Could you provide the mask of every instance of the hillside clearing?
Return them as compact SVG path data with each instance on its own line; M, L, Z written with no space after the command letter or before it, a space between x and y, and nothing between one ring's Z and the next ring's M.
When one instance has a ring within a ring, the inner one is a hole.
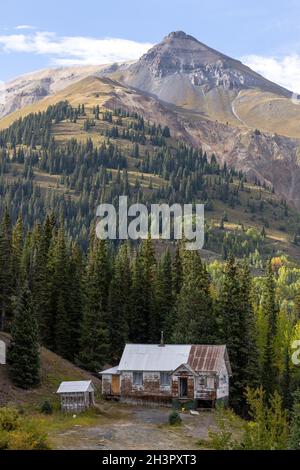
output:
M0 365L0 406L11 405L19 406L33 410L38 409L46 399L58 407L59 401L56 395L56 391L61 381L70 380L93 380L94 383L98 390L100 390L100 379L77 367L71 363L45 348L41 347L41 386L35 389L29 390L23 390L13 385L9 377L8 370L8 366ZM5 334L0 332L0 340L4 340L8 345L9 337Z

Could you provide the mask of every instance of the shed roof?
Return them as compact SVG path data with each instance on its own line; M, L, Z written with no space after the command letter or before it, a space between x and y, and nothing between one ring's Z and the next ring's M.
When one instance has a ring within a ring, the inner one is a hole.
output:
M231 371L226 345L192 345L190 351L188 361L187 361L191 368L196 372L218 372L220 369L224 360L225 360L229 375Z
M106 374L116 375L120 374L119 367L120 366L117 366L107 369L104 370L98 373L101 375Z
M191 347L191 345L168 345L160 346L156 344L126 344L119 366L119 371L172 371L178 367L181 363L187 363Z
M81 392L94 391L95 389L93 384L92 381L66 381L61 383L56 393L70 393Z

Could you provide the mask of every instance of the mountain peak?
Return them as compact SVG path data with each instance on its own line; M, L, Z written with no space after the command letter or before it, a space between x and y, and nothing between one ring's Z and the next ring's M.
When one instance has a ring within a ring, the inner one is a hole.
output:
M183 31L175 31L168 34L165 39L189 39L199 42L192 36L187 34Z
M237 60L233 59L197 40L183 31L173 31L159 43L155 45L141 57L138 61L128 68L127 72L122 77L124 83L157 96L161 100L179 105L183 103L187 106L197 109L202 105L203 97L213 90L217 90L227 96L245 89L252 89L256 88L264 91L271 92L286 96L290 96L288 91L275 84L270 82L247 67Z

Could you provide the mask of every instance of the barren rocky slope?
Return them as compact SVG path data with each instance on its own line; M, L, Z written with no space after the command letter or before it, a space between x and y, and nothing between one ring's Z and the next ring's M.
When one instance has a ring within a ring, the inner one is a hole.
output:
M26 74L9 81L0 88L0 117L7 115L30 104L37 102L48 96L56 93L74 83L90 75L101 76L109 74L115 71L119 68L122 70L129 65L125 63L123 64L115 64L91 66L80 66L53 68L46 69Z

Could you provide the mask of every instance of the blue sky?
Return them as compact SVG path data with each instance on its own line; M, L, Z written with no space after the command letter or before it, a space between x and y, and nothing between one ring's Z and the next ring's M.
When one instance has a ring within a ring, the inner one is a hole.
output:
M158 42L171 31L182 30L193 35L201 41L231 56L242 59L248 64L271 79L300 92L300 0L250 0L149 0L144 2L135 0L52 0L48 2L33 0L9 0L1 5L0 28L0 80L6 80L20 74L49 66L94 63L103 63L137 58L152 44Z

